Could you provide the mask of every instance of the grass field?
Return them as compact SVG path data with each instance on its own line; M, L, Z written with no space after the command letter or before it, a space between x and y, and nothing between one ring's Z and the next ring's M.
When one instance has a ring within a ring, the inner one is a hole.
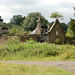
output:
M44 66L37 66L33 65L35 66L29 65L13 64L3 63L0 63L0 75L73 75L73 74L69 72L62 69L54 68L56 67Z

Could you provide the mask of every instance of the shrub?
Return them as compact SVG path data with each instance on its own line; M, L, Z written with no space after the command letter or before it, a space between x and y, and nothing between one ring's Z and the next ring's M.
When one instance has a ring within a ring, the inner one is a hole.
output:
M4 44L9 45L16 44L20 43L20 37L16 36L9 36L7 42Z
M32 38L29 39L31 40L26 40L26 44L34 44L35 42L36 41Z
M56 44L60 44L60 39L56 39L55 42Z
M75 58L75 46L73 45L61 45L49 44L45 42L43 43L38 43L31 39L29 40L31 41L27 41L23 43L17 43L19 42L16 43L12 42L12 44L9 40L9 43L6 43L8 44L1 47L0 48L0 60L1 58L1 57L6 59L10 58L8 59L16 59L20 60L26 58L30 58L35 57L39 58L40 57L49 57L54 56L61 55L61 58L64 59L68 59Z
M75 50L67 50L69 51L64 51L66 52L62 53L61 57L63 58L61 59L71 59L75 58Z

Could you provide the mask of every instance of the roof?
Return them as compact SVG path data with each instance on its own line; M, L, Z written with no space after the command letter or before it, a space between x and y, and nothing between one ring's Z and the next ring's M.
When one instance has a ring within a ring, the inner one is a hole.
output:
M54 27L58 22L59 24L59 20L57 18L56 20L53 24L48 32L51 32Z

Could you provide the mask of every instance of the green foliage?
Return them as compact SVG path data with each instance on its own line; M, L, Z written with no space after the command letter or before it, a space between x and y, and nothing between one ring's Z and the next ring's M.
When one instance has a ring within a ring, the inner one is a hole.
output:
M3 21L2 17L0 15L0 23L4 22Z
M12 27L9 33L9 35L23 35L24 33L25 32L23 27L21 26L15 26L13 27Z
M75 20L73 19L71 19L70 24L68 28L67 32L66 36L67 34L67 37L75 37Z
M2 53L0 55L3 55L4 58L5 56L7 59L7 56L9 57L10 55L10 57L14 55L15 56L16 54L19 59L23 58L34 57L43 57L54 56L59 55L59 53L63 50L57 50L59 49L54 47L56 46L54 45L49 44L49 45L46 43L32 43L32 45L30 41L30 43L28 42L29 43L24 43L18 44L17 40L16 42L17 39L12 39L12 41L9 40L6 45L5 45L0 49L0 53ZM7 55L6 54L4 57L4 53L6 51L8 51L8 55ZM15 40L15 41L14 42L14 40ZM16 46L16 44L17 44L17 45Z
M13 15L13 16L10 21L11 24L21 25L19 24L23 21L24 17L21 16L23 15Z
M55 42L56 44L60 44L60 39L56 39Z
M11 29L14 25L15 27L15 25L8 23L0 23L0 26L4 27L2 28L6 28Z
M60 57L60 59L64 60L64 59L68 60L66 59L75 59L75 46L73 45L59 45L55 44L57 45L53 44L49 44L45 42L43 43L39 43L35 42L32 38L28 41L24 42L21 43L20 40L20 38L16 36L12 36L14 37L9 37L8 41L6 41L6 43L2 46L0 48L0 59L3 60L3 59L6 60L24 60L30 58L30 60L33 58L39 58L37 59L43 58L50 57L48 58L54 57L58 57L56 58ZM59 43L59 39L58 42L56 43Z
M26 44L34 44L35 42L33 38L30 38L30 40L26 40Z
M60 12L53 12L50 17L53 18L62 18L63 20L63 15L61 14L58 13Z
M63 26L64 31L67 31L68 27L68 25L64 23L61 23L62 28Z
M22 24L25 30L30 31L34 30L37 25L38 15L40 17L42 25L42 28L47 28L48 21L40 14L42 13L36 12L32 12L31 14L30 12L23 22L23 24Z
M17 36L9 36L8 39L8 41L4 44L9 45L14 45L20 43L20 38Z
M65 52L61 54L62 59L68 60L66 59L75 59L75 50L67 50L69 51L65 51Z
M49 57L53 56L53 57L61 55L61 54L65 56L64 59L66 57L67 59L66 55L63 54L68 53L65 51L71 50L69 49L75 50L75 47L71 45L59 45L44 43L38 43L31 39L29 40L31 41L27 41L23 43L20 43L20 39L19 38L15 36L16 37L12 37L9 39L8 40L5 45L3 45L0 49L0 59L4 60L2 59L9 60L24 60L26 58L35 58L33 57L42 58ZM75 54L72 54L71 58L75 59ZM62 56L61 57L62 59Z
M70 38L74 37L72 30L68 28L67 30L66 37L72 37Z

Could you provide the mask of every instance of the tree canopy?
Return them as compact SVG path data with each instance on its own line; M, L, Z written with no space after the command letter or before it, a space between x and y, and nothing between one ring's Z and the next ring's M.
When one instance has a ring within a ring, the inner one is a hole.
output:
M71 19L70 22L67 32L67 36L70 37L75 37L75 20L73 19Z
M57 18L55 19L62 18L63 20L63 15L58 12L53 12L50 17L53 18Z
M31 14L30 12L23 22L23 26L25 30L30 31L34 30L37 25L38 16L39 16L42 24L42 28L46 28L48 23L48 21L40 14L42 13L36 12L32 12Z
M21 25L20 24L22 21L24 17L21 15L13 15L13 16L10 21L11 24Z
M3 21L2 17L0 15L0 23L4 22Z
M65 23L61 23L62 28L63 26L64 31L67 31L68 27L69 26Z

